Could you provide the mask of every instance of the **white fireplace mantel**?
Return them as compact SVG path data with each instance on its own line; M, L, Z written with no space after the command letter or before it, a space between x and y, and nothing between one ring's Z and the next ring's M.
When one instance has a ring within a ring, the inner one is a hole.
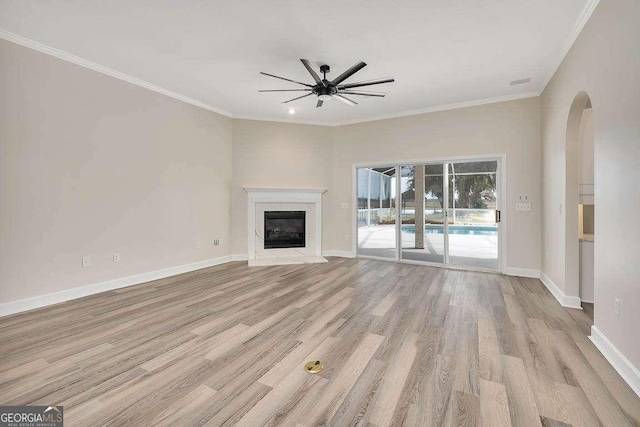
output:
M281 188L243 187L248 194L248 257L250 266L308 263L327 262L322 256L322 195L327 189L309 188ZM263 218L257 218L257 210L263 210L267 205L271 205L270 209L277 210L291 210L302 209L308 211L308 216L313 216L313 223L307 228L305 248L295 249L269 249L257 248L261 231L257 229Z

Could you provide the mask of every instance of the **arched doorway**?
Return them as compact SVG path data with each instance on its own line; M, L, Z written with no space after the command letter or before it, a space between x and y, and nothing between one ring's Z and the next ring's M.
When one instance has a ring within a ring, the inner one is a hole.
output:
M572 103L569 113L567 123L565 155L565 294L573 296L578 296L586 303L582 306L587 309L593 309L593 255L594 233L593 227L595 210L594 206L593 157L593 112L591 100L588 94L584 91L577 94Z

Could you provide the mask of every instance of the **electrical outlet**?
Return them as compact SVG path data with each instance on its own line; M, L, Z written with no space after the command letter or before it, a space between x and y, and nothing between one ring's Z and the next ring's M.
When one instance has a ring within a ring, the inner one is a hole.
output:
M519 211L531 211L531 203L516 203L516 210Z
M120 262L120 254L118 253L114 253L113 256L113 262L116 263Z
M620 299L616 298L614 300L614 311L617 316L619 316L621 311L621 303Z
M82 257L82 268L87 268L91 266L91 257L89 256L84 256L86 257Z
M222 245L222 239L215 239L213 243L214 246L218 246Z
M201 246L201 245L200 241L196 241L195 244L195 248L199 249Z
M349 240L349 234L345 234L344 236L344 240L347 241Z
M530 199L528 199L528 195L524 194L519 194L518 197L518 201L522 202L526 202Z

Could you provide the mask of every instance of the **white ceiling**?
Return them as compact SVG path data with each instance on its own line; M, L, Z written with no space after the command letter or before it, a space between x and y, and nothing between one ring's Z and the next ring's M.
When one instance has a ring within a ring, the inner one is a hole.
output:
M178 94L234 117L327 124L349 123L534 95L541 91L586 21L596 2L592 0L348 0L311 1L307 0L113 0L0 0L0 28L2 37L29 45L34 41ZM262 71L310 83L312 79L298 59L305 58L317 65L327 62L332 68L330 79L361 59L369 65L346 82L393 76L397 82L366 88L388 92L387 98L354 99L360 104L352 107L334 100L316 110L314 96L283 106L282 101L295 97L287 93L257 93L258 89L298 88L293 84L260 75ZM510 81L530 77L531 82L511 87ZM296 115L286 113L290 105L296 109Z

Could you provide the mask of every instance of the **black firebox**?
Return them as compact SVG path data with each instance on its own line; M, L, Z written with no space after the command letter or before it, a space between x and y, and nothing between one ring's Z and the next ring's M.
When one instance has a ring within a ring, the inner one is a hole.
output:
M288 248L305 247L305 232L306 226L305 221L306 215L306 211L264 211L264 249L281 248Z

